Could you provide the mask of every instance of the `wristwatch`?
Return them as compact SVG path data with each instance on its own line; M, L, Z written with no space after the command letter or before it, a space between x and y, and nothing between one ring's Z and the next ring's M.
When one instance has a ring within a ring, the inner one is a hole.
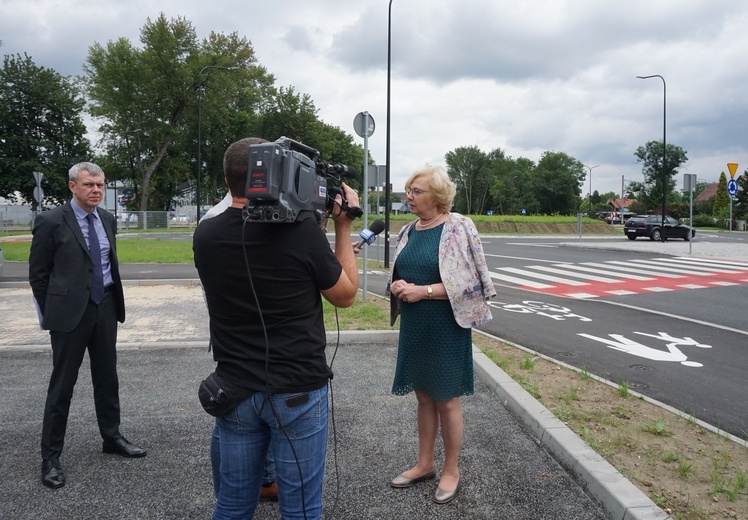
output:
M431 300L433 296L433 290L431 285L428 285L427 287L427 291L428 299Z

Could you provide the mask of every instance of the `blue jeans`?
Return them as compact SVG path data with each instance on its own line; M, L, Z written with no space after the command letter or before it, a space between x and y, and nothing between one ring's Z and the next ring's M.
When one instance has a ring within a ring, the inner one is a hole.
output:
M220 488L220 439L218 426L214 425L211 441L211 465L214 488L214 493L217 498ZM263 487L272 485L277 479L276 475L274 458L272 452L272 447L268 446L262 482Z
M327 385L317 390L301 393L268 395L260 392L253 394L228 415L216 419L219 440L217 450L211 454L220 456L219 468L220 484L213 520L244 519L251 518L258 503L267 451L270 447L274 455L279 494L279 508L283 520L303 519L305 511L307 520L320 519L322 512L322 493L327 442L328 412Z

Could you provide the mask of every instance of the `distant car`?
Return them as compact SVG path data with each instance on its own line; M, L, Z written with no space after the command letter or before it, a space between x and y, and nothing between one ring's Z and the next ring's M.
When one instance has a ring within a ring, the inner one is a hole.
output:
M621 219L619 213L612 213L603 219L608 223L615 225L621 224ZM624 213L623 217L624 219L624 223L636 215L632 213Z
M0 276L1 276L3 271L4 265L4 256L2 252L2 250L0 247Z
M638 237L647 237L654 241L659 241L662 239L679 238L688 241L695 236L695 229L681 223L677 220L669 216L665 216L665 224L663 228L662 216L658 215L650 215L646 216L635 216L626 221L624 225L624 231L628 239L634 240Z

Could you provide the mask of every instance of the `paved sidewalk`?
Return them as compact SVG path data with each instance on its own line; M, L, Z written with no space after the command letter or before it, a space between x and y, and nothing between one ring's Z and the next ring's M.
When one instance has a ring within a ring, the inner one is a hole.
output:
M198 285L139 285L125 285L128 319L120 328L118 347L124 436L150 450L147 458L131 460L103 454L96 427L87 362L82 368L72 408L65 449L61 461L69 481L64 488L52 492L40 484L39 438L46 386L51 368L47 333L39 331L28 287L0 288L0 377L5 399L0 411L1 519L89 518L94 519L209 519L214 503L210 473L209 446L212 418L203 412L195 395L198 384L214 367L207 345L207 314ZM453 519L660 519L668 516L482 354L475 351L476 395L464 398L465 436L461 459L462 483L456 500L440 507L431 501L436 482L424 482L404 491L390 488L387 482L414 462L417 449L415 397L395 397L389 392L396 358L396 333L389 331L344 333L334 361L333 400L336 431L330 433L325 493L325 518L352 519L438 518ZM255 518L279 519L276 503L261 505ZM328 351L331 359L335 342L331 334Z

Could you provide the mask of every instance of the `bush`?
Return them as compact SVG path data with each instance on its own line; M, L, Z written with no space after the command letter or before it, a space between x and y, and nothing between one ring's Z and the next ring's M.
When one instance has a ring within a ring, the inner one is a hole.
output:
M708 215L704 214L698 214L693 216L693 227L714 227L716 224L716 219Z

